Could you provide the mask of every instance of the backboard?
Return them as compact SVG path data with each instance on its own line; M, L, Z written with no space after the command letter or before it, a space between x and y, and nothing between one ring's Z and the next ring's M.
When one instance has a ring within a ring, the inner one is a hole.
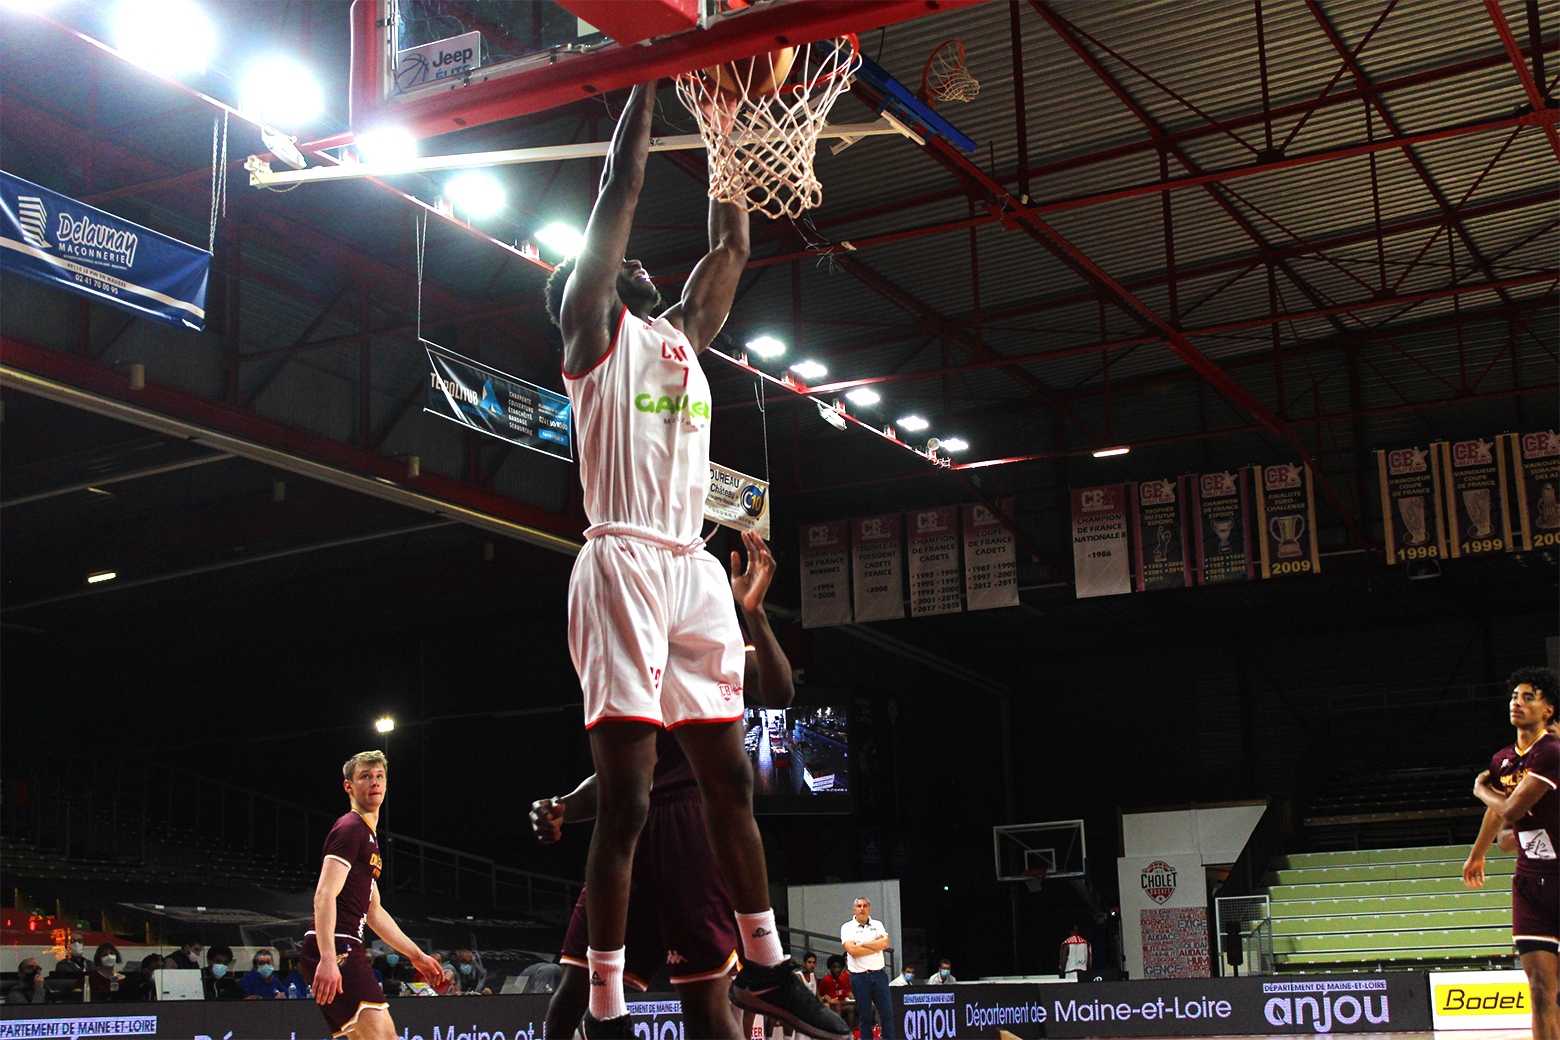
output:
M671 76L781 47L872 29L974 3L979 0L778 0L739 6L723 0L354 0L351 11L352 55L349 117L354 133L394 125L422 138L540 111L658 77ZM592 18L623 36L641 38L620 43L592 23Z
M1065 820L1026 824L997 826L993 828L994 863L997 881L1022 881L1034 884L1043 879L1082 878L1086 876L1087 855L1083 820Z

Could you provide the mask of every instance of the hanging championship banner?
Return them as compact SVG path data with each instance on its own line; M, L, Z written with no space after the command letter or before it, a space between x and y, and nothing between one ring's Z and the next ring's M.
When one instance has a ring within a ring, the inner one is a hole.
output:
M851 520L855 621L860 622L902 618L904 613L900 557L901 551L900 514L892 513Z
M956 612L962 608L962 588L957 528L957 510L952 506L908 512L905 519L909 535L908 560L910 609L913 617Z
M1249 473L1242 469L1235 472L1221 472L1199 475L1188 480L1193 497L1191 512L1197 558L1195 572L1198 584L1207 585L1255 579L1255 570L1249 526L1250 504Z
M1070 490L1076 597L1083 598L1120 594L1132 592L1128 538L1128 487L1126 483Z
M1514 549L1508 494L1507 461L1500 437L1491 442L1480 439L1439 444L1443 475L1449 555L1455 557L1490 554Z
M770 538L770 515L768 505L769 486L766 482L712 462L710 466L710 483L704 507L705 518L722 525L741 531L753 530L767 542Z
M961 507L962 517L967 608L971 611L1016 606L1019 602L1017 580L1015 538L1013 532L985 506L979 503L969 503ZM1003 499L997 506L1008 515L1012 515L1013 499Z
M1531 550L1560 544L1560 498L1556 495L1560 486L1560 437L1554 430L1512 436L1516 463L1518 516L1523 550Z
M803 627L808 628L851 623L852 619L847 553L847 524L844 520L803 525L800 530L801 584L802 589L801 612Z
M1376 451L1381 488L1386 557L1389 563L1423 559L1440 559L1448 555L1443 522L1439 456L1441 445L1432 444L1429 449L1415 447Z
M570 429L571 406L568 398L454 354L423 340L431 371L424 410L493 437L565 460L572 460Z
M1310 470L1306 467L1289 464L1256 467L1257 534L1261 572L1263 579L1292 574L1317 573L1321 569L1317 544Z
M201 330L205 323L205 301L211 253L156 232L4 172L0 170L0 269L167 324Z
M1187 477L1175 479L1138 482L1128 486L1135 543L1134 556L1136 591L1144 591L1189 587L1192 583L1192 562L1187 547Z

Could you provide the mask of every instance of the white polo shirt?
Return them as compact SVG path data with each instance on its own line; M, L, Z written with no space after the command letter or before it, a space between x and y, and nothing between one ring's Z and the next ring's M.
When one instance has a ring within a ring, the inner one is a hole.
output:
M841 926L841 942L863 943L886 937L887 933L881 922L871 917L866 924L859 924L854 917ZM848 971L854 973L882 970L885 965L884 953L878 951L863 957L846 953Z

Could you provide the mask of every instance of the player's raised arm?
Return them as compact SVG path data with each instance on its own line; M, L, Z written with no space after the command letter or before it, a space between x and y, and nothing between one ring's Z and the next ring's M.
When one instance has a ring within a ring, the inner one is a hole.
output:
M747 262L750 248L748 213L739 206L711 199L708 222L710 250L693 270L685 286L681 301L667 313L666 318L683 331L696 352L701 352L710 344L725 322L731 308L739 280Z
M564 290L558 317L564 345L564 372L581 374L606 355L611 341L612 315L620 302L615 285L623 269L625 253L644 176L658 80L635 86L614 132L595 203L584 234L584 242Z
M741 534L748 555L745 568L739 552L733 551L731 557L731 582L734 597L746 624L753 648L746 656L744 682L748 697L767 708L788 708L794 700L795 692L791 665L772 631L763 603L775 571L775 561L769 549L755 532L745 531Z

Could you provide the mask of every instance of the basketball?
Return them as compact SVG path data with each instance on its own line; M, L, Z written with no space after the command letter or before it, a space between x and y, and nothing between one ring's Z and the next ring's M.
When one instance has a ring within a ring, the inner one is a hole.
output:
M737 98L764 96L776 92L789 75L795 59L795 48L787 47L775 51L706 68L703 72L709 80L715 93L724 97Z

